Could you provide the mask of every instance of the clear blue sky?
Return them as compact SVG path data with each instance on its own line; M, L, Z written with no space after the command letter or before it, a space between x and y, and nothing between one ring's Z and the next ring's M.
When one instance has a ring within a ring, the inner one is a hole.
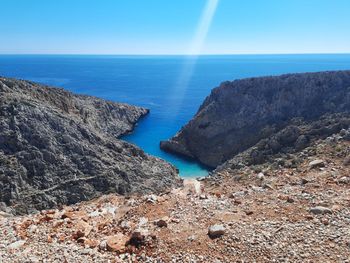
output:
M25 53L60 54L181 54L188 53L194 41L207 0L0 0L0 53L5 54ZM204 54L281 53L350 53L350 0L220 0L207 33L203 35L197 51Z

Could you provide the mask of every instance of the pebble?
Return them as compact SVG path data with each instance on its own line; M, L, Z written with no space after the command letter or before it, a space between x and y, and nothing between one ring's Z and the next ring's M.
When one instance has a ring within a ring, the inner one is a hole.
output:
M168 226L167 222L168 221L164 219L160 219L156 221L155 224L156 225L159 227L167 227Z
M325 166L325 162L323 160L319 159L312 161L309 163L309 168L311 169L323 167Z
M264 173L260 172L260 173L256 175L258 176L256 176L258 180L263 180L265 177Z
M315 206L317 207L313 207L309 209L310 212L314 214L331 214L332 212L332 210L326 207L320 206Z
M217 225L213 225L209 227L208 232L209 237L213 239L216 238L218 238L225 234L225 230L226 231L224 226L223 225L215 224Z

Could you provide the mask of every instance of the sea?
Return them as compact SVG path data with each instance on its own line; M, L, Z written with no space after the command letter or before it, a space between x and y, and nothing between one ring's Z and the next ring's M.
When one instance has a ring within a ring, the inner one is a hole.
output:
M350 54L303 54L299 55L244 55L178 56L129 56L101 55L0 55L0 76L24 79L64 88L76 93L91 95L117 102L122 102L144 107L150 109L149 115L141 119L133 133L126 135L122 138L138 146L148 153L166 160L178 168L181 177L199 177L207 175L210 169L192 160L185 159L162 151L159 147L159 142L170 138L195 115L202 102L210 93L212 89L220 85L224 81L252 77L290 73L350 69Z

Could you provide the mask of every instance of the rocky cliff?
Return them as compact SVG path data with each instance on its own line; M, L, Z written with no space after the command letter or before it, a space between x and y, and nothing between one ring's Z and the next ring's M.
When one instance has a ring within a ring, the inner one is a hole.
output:
M296 74L290 74L272 77L251 78L222 83L219 87L214 89L201 106L195 117L172 138L168 141L161 142L161 148L165 150L196 159L209 166L216 167L240 153L250 148L260 142L258 149L252 153L254 162L262 161L265 149L268 154L280 152L287 148L296 149L306 147L315 135L322 136L327 136L348 127L349 123L350 101L350 71L337 71L335 72L327 72Z
M131 131L139 118L148 113L147 109L107 101L93 97L73 94L62 89L48 87L30 82L4 78L0 78L0 202L2 209L9 207L18 213L24 213L39 209L54 207L63 204L70 204L100 196L103 193L115 192L120 194L160 192L178 184L179 180L176 169L165 161L149 156L132 144L116 139L121 135Z

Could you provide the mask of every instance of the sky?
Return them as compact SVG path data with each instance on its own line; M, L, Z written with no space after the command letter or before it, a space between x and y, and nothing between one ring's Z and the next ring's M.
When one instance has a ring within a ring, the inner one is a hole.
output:
M0 54L175 54L275 54L306 53L350 53L350 0L0 0Z

